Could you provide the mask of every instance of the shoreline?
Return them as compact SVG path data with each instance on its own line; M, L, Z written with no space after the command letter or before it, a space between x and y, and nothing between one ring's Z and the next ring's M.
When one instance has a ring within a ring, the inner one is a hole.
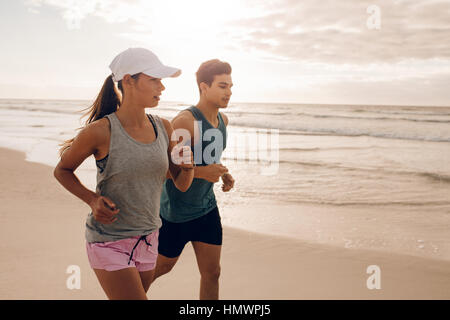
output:
M222 271L220 283L220 299L438 299L450 299L450 261L378 251L342 248L284 237L245 231L224 226L224 245L222 251ZM57 183L53 176L51 167L42 164L26 162L24 153L0 147L0 162L3 167L0 185L3 191L0 195L3 205L0 213L3 260L1 260L0 299L107 299L88 263L84 245L84 225L88 210L87 206ZM198 299L199 276L192 248L189 243L172 272L158 279L151 287L147 296L151 299ZM70 275L65 272L70 265L78 265L81 270L81 289L68 290L65 283ZM368 290L366 284L369 275L366 268L371 265L378 265L381 270L381 289ZM231 209L245 214L245 206Z

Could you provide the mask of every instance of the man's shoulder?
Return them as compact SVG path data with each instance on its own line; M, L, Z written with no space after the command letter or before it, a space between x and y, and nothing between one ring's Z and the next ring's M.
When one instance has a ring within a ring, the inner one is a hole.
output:
M195 118L192 113L189 109L186 109L181 111L175 116L174 120L179 118L183 119L185 118L189 120L195 120Z
M192 113L188 110L182 110L178 115L173 118L172 123L174 129L181 128L188 129L189 131L193 131L195 118Z
M224 122L225 126L227 126L229 121L227 116L223 112L219 112L222 117L222 118Z

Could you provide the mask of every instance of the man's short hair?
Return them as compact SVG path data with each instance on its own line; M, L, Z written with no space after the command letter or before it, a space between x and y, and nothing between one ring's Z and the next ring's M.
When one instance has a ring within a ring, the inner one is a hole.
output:
M224 74L231 74L232 69L230 65L226 62L221 61L218 59L213 59L202 63L196 73L197 83L199 88L200 94L201 92L200 87L200 83L205 82L210 87L214 79L214 76Z

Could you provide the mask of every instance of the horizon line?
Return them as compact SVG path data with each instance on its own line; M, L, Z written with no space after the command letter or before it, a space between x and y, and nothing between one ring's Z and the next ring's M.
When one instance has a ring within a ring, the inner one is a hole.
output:
M419 105L393 104L367 104L345 103L328 103L306 102L279 102L273 101L269 102L259 101L237 101L232 104L252 103L250 104L281 104L304 105L332 106L357 106L380 107L384 106L389 107L429 107L446 108L450 108L450 104L448 105ZM56 101L94 101L94 99L68 99L46 98L6 98L0 97L0 100L25 100ZM162 100L159 102L172 103L176 103L191 104L180 100Z

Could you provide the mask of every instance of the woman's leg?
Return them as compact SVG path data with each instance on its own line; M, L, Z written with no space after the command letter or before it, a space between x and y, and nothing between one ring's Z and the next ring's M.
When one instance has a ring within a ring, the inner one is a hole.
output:
M115 271L108 271L101 269L93 269L103 289L110 300L147 300L146 292L144 289L139 272L135 267L131 267Z
M143 272L139 272L140 277L143 288L145 292L148 292L148 290L154 278L156 268L151 270Z

